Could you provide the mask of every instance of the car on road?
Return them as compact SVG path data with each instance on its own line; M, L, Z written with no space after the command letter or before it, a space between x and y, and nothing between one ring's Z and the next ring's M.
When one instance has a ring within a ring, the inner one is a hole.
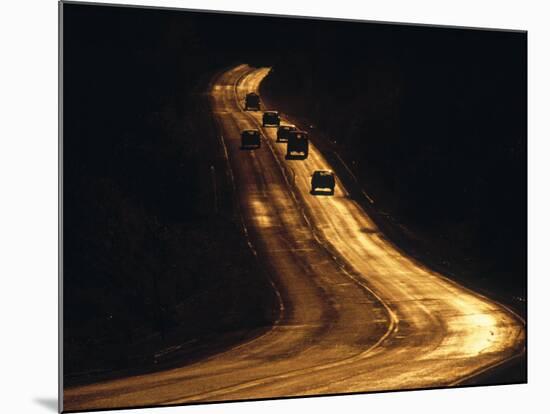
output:
M293 125L280 125L278 128L276 142L287 142L288 140L288 136L289 132L293 131L297 131L297 127Z
M241 132L241 148L249 148L253 147L258 148L261 146L261 135L259 130L255 129L248 129Z
M294 158L299 158L304 159L308 157L309 147L309 142L308 133L304 131L298 130L293 131L288 131L288 138L286 156L287 159Z
M244 107L245 111L253 110L257 111L260 110L260 96L257 94L253 92L246 94L245 101L245 103Z
M280 117L278 112L276 111L265 111L263 115L262 123L264 127L267 126L277 126L277 128L280 124Z
M321 194L318 189L324 190L323 193L327 193L334 196L335 184L335 177L333 172L329 170L317 170L312 174L311 181L311 194Z

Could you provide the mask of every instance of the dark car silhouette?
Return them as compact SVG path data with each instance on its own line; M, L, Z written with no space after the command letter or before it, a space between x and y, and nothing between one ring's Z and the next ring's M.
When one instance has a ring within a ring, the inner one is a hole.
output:
M261 135L258 129L249 129L241 131L241 148L249 148L253 147L258 148L261 146Z
M291 131L297 131L297 127L293 125L282 125L278 127L277 133L277 137L276 141L279 142L284 142L288 141L288 136Z
M265 111L263 115L262 123L264 127L267 126L277 126L277 128L280 124L280 117L278 112L276 111Z
M309 148L309 144L308 133L304 131L298 130L288 131L288 138L286 156L287 159L293 158L297 158L304 159L308 157Z
M335 185L335 177L333 172L329 170L317 170L312 174L311 183L311 194L319 194L318 189L327 190L330 195L334 195Z
M245 106L244 106L246 111L251 110L260 110L260 99L259 95L253 92L246 94L245 101Z

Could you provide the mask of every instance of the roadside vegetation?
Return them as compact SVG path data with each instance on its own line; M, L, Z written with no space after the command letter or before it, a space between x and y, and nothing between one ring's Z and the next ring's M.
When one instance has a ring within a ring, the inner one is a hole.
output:
M169 18L161 12L144 13L134 9L112 10L65 4L65 48L64 119L64 312L63 319L65 384L69 385L114 375L189 361L258 333L272 325L274 297L266 276L258 266L246 243L234 206L225 163L209 110L205 91L215 70L227 63L225 55L205 56L193 21L180 17Z

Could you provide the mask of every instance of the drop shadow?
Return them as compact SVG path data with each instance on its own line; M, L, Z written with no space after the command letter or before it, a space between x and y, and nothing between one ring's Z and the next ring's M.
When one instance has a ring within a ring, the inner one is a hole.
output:
M36 404L41 406L53 412L58 412L58 399L56 398L44 398L40 397L38 398L34 398L33 400Z

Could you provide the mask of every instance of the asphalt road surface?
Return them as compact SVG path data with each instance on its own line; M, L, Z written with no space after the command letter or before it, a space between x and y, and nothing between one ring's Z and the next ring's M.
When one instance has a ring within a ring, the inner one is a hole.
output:
M277 397L453 386L523 354L525 347L525 327L522 319L507 308L450 280L407 257L386 240L364 210L351 199L339 180L334 196L310 195L310 174L317 169L330 169L330 165L312 144L307 160L285 160L286 144L275 142L276 128L261 128L261 112L244 112L244 94L256 90L270 69L240 65L219 75L212 84L211 101L241 206L242 219L253 249L272 275L272 284L279 299L279 317L273 328L261 336L193 364L160 372L109 381L64 390L64 410L76 410ZM263 134L261 149L243 150L240 146L240 130L259 127Z

